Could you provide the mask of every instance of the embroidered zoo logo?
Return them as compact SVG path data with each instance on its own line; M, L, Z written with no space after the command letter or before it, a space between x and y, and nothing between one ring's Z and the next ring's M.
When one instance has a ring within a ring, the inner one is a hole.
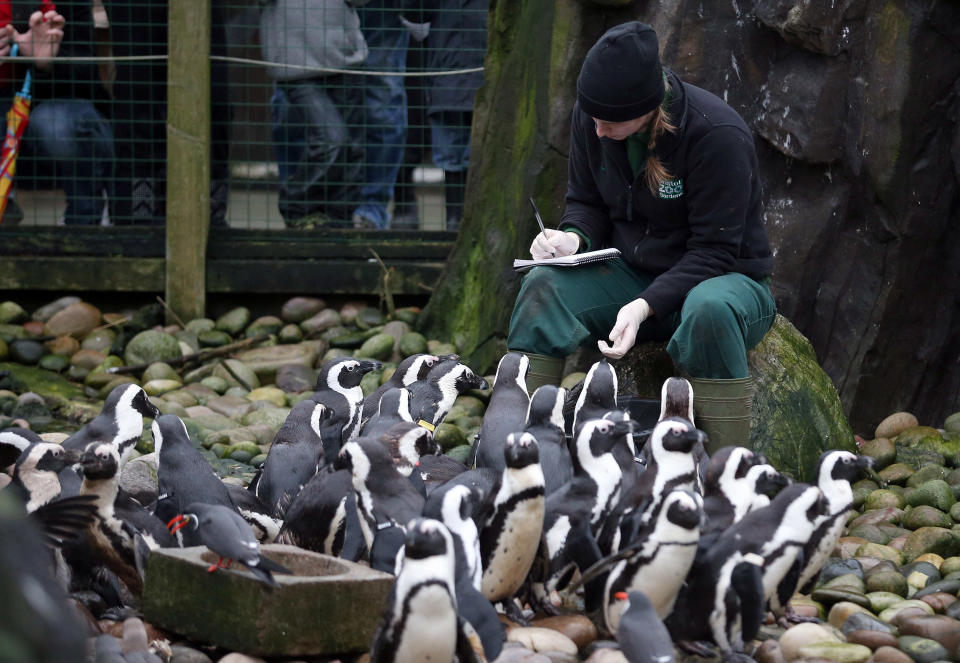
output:
M659 187L658 196L661 199L676 199L682 197L684 193L683 180L678 178L679 179L667 180L661 182Z

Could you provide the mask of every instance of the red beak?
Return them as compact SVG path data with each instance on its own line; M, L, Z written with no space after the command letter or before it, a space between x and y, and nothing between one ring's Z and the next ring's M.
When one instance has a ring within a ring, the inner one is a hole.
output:
M189 523L189 518L184 516L183 514L179 514L172 519L167 523L167 528L171 534L175 534L179 530L181 529Z

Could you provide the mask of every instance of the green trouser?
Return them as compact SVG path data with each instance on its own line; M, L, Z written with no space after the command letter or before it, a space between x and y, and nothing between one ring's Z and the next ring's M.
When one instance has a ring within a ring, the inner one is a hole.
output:
M654 278L636 271L619 259L574 268L556 267L535 267L524 276L511 319L507 347L513 351L564 358L581 345L595 346L596 339L605 339L614 325L620 307L641 296ZM639 326L637 342L669 340L667 349L675 365L692 377L714 379L745 378L749 376L746 357L747 350L757 345L773 324L776 312L775 303L767 285L738 273L730 273L703 281L689 292L680 310L665 316L654 315Z

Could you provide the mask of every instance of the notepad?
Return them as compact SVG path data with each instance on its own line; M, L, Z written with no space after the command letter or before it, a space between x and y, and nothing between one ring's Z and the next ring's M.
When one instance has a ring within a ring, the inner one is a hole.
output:
M533 259L515 259L513 263L513 268L517 271L523 271L536 266L548 266L571 267L598 262L620 257L621 253L619 249L612 248L598 250L585 252L568 256L535 260Z

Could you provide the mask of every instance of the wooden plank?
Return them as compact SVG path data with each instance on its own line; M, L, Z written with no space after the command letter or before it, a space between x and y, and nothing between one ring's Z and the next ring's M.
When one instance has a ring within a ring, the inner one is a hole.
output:
M253 260L211 260L208 264L208 285L210 292L291 293L344 294L378 294L380 285L381 271L375 261L329 260L287 260L283 261ZM442 262L386 262L387 266L393 268L392 288L393 294L429 295L444 266Z
M190 2L169 2L168 23L167 185L166 253L167 263L165 289L167 303L172 310L167 317L173 319L173 311L183 319L202 317L205 313L206 275L205 268L209 217L211 109L210 98L210 46L211 0L194 0Z
M156 226L72 227L0 226L0 255L92 255L138 257L161 257L164 253L165 230Z
M0 289L7 290L92 291L163 292L164 282L164 260L160 258L73 257L6 257L0 260Z

